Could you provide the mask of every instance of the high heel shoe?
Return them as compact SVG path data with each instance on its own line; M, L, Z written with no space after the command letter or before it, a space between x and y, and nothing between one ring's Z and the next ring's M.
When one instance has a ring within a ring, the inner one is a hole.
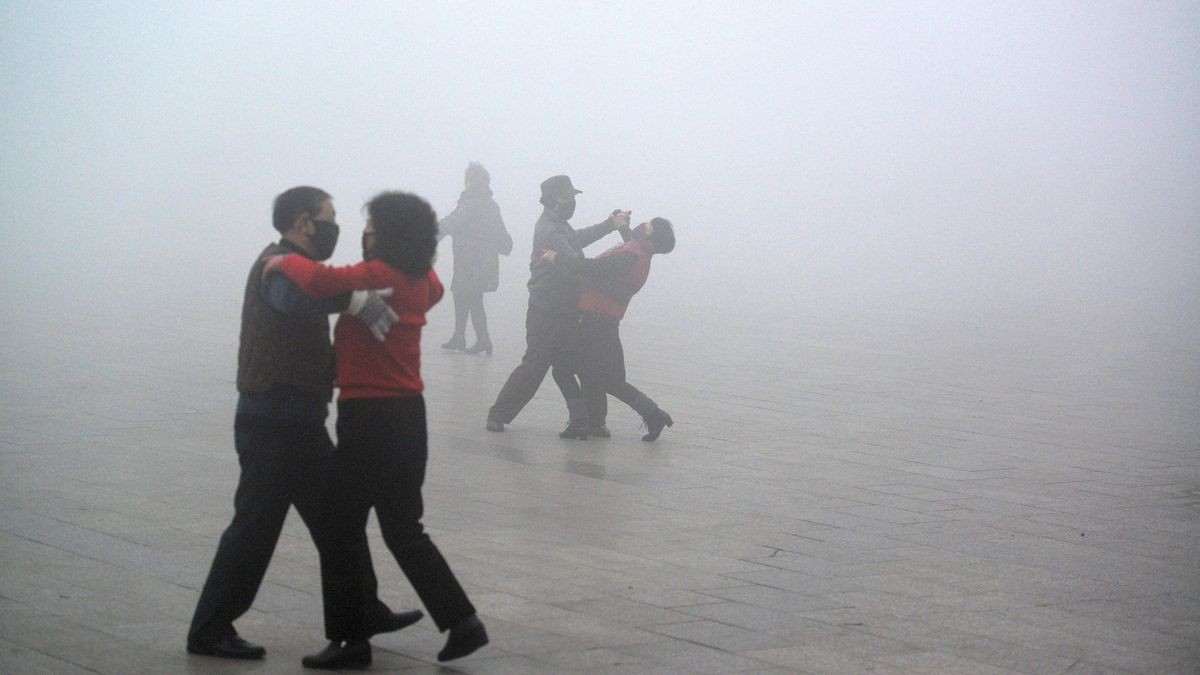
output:
M643 419L648 433L642 436L643 441L651 442L657 439L662 432L664 427L669 427L673 426L673 421L670 415L662 409L659 409Z
M464 337L455 335L447 342L441 344L441 349L449 350L464 351L466 347Z
M483 352L490 356L493 352L493 345L489 338L483 338L477 340L476 344L469 348L462 350L467 354L475 355Z

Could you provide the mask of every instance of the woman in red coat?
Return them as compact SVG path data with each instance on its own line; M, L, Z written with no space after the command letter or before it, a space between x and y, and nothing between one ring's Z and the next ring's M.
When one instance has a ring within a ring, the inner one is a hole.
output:
M466 594L421 523L423 504L421 492L427 463L427 426L420 366L420 336L426 312L443 297L444 289L431 265L437 242L436 216L427 202L408 193L384 192L367 203L368 219L363 235L364 262L351 266L334 268L294 255L269 260L268 269L282 272L307 293L319 299L353 290L392 288L387 304L399 319L381 340L361 321L339 319L333 332L339 389L337 429L338 441L328 510L332 541L347 541L344 566L336 567L327 580L339 590L330 594L346 601L326 612L330 615L329 644L323 652L303 658L306 668L352 668L370 665L371 652L358 585L350 552L351 533L365 529L370 508L375 508L384 540L440 630L450 633L438 660L445 661L468 655L488 642L487 634Z

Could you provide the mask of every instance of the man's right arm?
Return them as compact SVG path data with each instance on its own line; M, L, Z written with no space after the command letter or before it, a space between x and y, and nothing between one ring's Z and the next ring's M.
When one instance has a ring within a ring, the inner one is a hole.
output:
M308 295L292 281L282 274L273 274L264 282L259 283L259 293L273 309L284 314L294 316L310 316L314 317L344 311L348 306L350 297L349 293L318 299Z
M557 230L548 229L535 234L535 248L534 253L536 264L549 264L572 276L576 276L581 273L584 258L574 252L574 248L565 234ZM541 256L547 251L555 251L555 256L551 259L546 259Z

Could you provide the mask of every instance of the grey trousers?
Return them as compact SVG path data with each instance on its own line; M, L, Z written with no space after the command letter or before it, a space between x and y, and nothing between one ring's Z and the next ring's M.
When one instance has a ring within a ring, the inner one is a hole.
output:
M580 334L579 376L588 414L592 425L601 426L606 423L608 394L623 402L645 419L658 411L657 404L634 386L627 382L623 350L619 334L619 320L585 311L581 318Z
M526 326L527 349L520 364L512 371L489 411L488 417L509 424L537 392L548 370L552 369L552 375L566 401L582 400L582 392L575 374L578 358L579 313L574 311L551 310L530 306L527 311Z

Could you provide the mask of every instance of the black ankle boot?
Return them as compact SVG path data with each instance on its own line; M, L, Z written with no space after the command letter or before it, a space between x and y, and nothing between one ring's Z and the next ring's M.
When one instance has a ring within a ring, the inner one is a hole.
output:
M366 640L343 641L333 640L319 653L302 657L302 665L306 668L329 670L356 669L361 670L371 666L372 656L370 643Z
M438 654L438 662L444 662L463 657L472 653L487 644L489 640L484 626L476 615L472 615L450 628L448 638L444 647Z
M486 337L478 338L476 344L469 348L464 349L465 353L470 354L478 354L483 352L490 356L494 350L490 338Z
M465 337L461 335L455 335L449 340L441 345L441 349L461 351L466 349Z
M655 412L643 419L648 432L642 436L642 440L647 442L656 440L661 434L664 427L669 427L673 425L673 421L670 415L660 408Z

